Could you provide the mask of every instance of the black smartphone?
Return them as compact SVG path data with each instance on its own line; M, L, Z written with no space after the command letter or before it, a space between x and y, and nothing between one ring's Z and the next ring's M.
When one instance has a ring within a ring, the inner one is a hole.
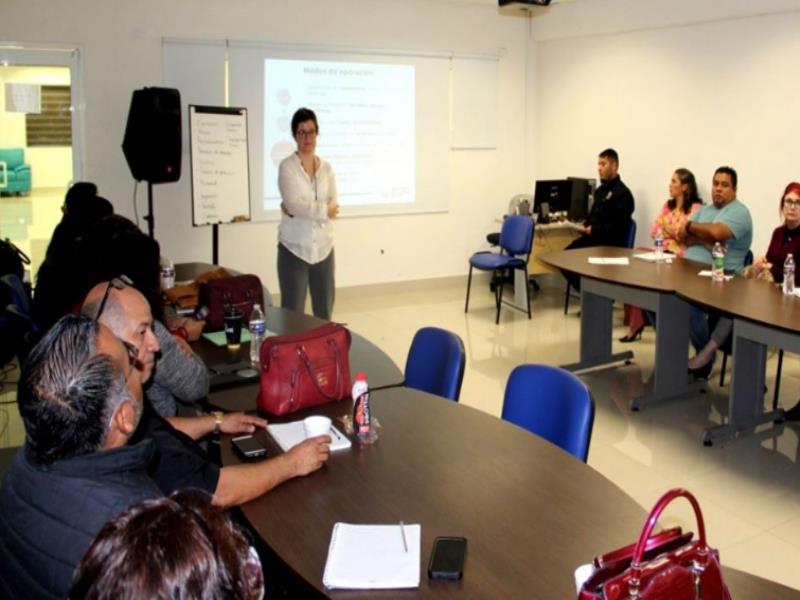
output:
M250 460L266 456L266 450L256 438L252 435L244 435L232 439L233 447L242 458L246 460Z
M437 537L434 542L428 568L428 576L432 579L459 580L462 578L467 542L466 538L460 537Z

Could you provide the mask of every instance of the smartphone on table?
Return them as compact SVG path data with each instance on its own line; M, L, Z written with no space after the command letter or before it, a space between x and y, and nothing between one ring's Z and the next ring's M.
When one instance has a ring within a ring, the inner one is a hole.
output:
M434 542L428 568L428 575L430 579L460 580L463 576L463 571L466 552L467 539L463 537L437 537Z
M233 447L240 457L246 460L251 460L264 457L266 456L266 450L260 442L252 435L245 435L241 436L235 437L232 440Z

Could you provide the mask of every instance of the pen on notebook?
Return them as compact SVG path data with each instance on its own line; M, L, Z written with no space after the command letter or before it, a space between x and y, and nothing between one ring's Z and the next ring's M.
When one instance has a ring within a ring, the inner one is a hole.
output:
M407 553L408 549L406 537L404 527L404 522L402 521L401 520L399 524L404 548L404 552Z

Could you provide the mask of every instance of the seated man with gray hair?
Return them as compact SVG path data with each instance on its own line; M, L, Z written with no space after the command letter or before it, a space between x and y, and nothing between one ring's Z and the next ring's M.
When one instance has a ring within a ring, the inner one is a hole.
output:
M85 316L68 315L60 319L34 348L23 366L18 395L19 411L26 429L26 440L0 486L0 598L63 598L68 593L74 569L104 523L140 501L161 496L159 489L146 472L155 448L150 439L128 446L142 413L141 373L135 368L136 356L104 326Z

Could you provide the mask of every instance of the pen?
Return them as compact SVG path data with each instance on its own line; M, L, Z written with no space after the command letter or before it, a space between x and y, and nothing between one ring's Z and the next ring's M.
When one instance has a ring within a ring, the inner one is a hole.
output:
M400 528L404 549L405 553L407 553L408 549L406 537L404 529L404 525L403 521L400 521L399 526L400 524Z

